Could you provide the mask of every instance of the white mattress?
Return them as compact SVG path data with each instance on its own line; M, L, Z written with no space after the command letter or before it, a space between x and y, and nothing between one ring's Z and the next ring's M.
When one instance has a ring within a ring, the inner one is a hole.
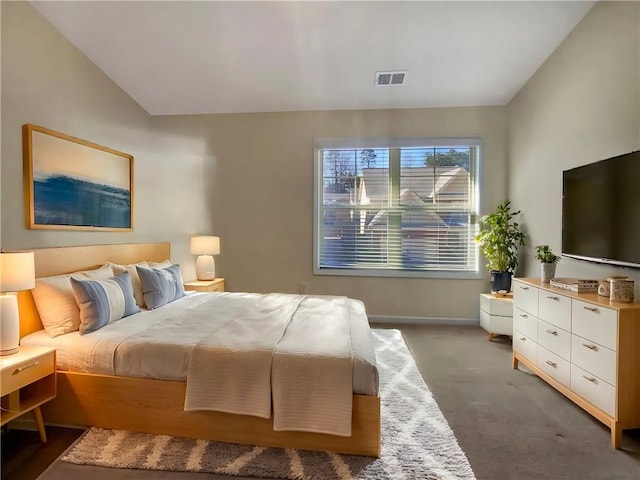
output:
M222 293L193 293L160 308L142 312L113 322L95 332L84 335L75 332L51 338L43 329L21 338L21 345L40 345L56 347L57 369L62 370L120 376L184 381L187 376L191 350L201 339L204 331L210 331L228 320L221 315L216 316L216 309L212 308L212 315L206 321L189 318L188 311L203 302L211 302L213 307L220 302L246 302L260 294L226 292ZM352 298L349 302L351 310L351 346L353 354L353 393L377 396L379 389L378 370L368 322L363 304Z

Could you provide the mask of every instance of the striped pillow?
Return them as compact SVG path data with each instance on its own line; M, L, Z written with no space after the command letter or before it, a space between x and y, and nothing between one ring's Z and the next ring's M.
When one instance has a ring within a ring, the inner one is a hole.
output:
M128 271L106 280L78 280L72 277L71 284L76 301L80 309L80 322L79 331L81 335L95 331L112 321L131 315L140 311L136 304L133 294L132 282Z
M117 275L127 270L131 276L134 297L138 306L142 308L146 308L140 280L136 267L138 266L145 267L167 267L171 265L170 260L166 260L160 263L143 261L135 264L123 265L117 264L110 262L105 262L105 267L109 267L113 269L113 274Z
M175 264L165 268L152 268L136 267L141 281L144 299L146 305L148 309L153 309L164 305L185 296L182 278L180 271L179 265Z
M74 296L70 280L72 276L77 279L86 280L106 280L114 276L114 270L105 267L95 270L38 278L36 280L36 287L32 291L33 298L37 307L44 329L52 337L77 331L80 324L80 312Z

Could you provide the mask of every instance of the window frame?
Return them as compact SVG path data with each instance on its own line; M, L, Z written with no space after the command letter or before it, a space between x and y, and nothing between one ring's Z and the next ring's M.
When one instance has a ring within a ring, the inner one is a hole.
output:
M455 279L483 279L484 275L480 268L479 246L476 245L476 261L475 270L460 271L438 270L415 270L360 268L328 268L320 266L320 236L322 232L319 223L321 216L322 202L320 196L323 190L323 170L322 151L333 149L395 149L419 147L471 146L478 147L477 161L472 167L476 187L472 193L475 210L472 214L477 225L479 219L481 186L479 181L480 177L483 152L483 139L478 137L413 137L409 138L371 138L367 139L339 138L318 138L314 140L314 186L313 190L314 200L313 229L313 275L373 277L412 278Z

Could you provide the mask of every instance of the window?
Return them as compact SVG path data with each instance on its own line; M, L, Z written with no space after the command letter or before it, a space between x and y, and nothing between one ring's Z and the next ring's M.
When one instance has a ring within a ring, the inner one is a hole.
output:
M474 239L477 232L477 173L481 146L479 139L412 139L361 141L337 139L316 141L314 263L314 273L334 275L411 276L450 278L478 278L478 249Z

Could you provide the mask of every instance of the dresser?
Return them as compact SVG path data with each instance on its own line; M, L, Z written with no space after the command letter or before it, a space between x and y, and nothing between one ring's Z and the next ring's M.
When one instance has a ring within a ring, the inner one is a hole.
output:
M593 293L575 293L543 284L537 279L516 277L513 281L513 368L517 368L520 362L548 383L611 429L611 444L619 450L622 430L640 427L640 303L617 303Z

